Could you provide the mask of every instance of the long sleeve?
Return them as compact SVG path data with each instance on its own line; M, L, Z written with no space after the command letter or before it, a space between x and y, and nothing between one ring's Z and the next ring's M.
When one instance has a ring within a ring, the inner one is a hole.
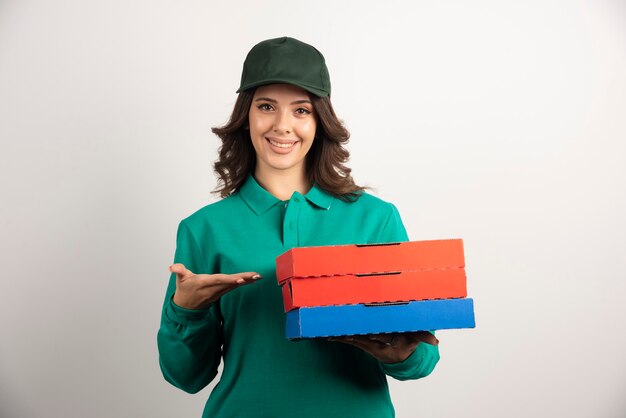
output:
M189 393L196 393L206 386L216 375L221 356L222 337L221 332L221 316L218 303L213 304L209 308L201 310L192 310L179 307L173 303L172 298L175 291L176 277L172 273L168 286L162 312L161 324L157 337L160 365L164 378L173 385ZM213 273L207 271L196 242L188 226L182 221L178 228L176 250L174 262L184 264L187 268L195 273Z
M417 346L415 351L405 360L401 362L392 364L379 362L384 373L398 380L406 380L417 379L428 376L434 369L439 359L439 351L437 347L421 341Z
M404 380L417 379L428 376L434 369L440 357L438 347L420 341L415 350L406 360L398 363L390 364L379 362L384 373L398 380ZM409 240L407 233L397 209L394 205L390 203L391 209L389 216L382 228L378 237L377 242L404 242Z

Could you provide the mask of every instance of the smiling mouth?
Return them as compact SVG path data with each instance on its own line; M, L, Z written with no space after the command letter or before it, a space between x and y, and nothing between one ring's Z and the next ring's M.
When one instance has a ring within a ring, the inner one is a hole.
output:
M266 138L267 141L274 146L281 148L286 149L292 148L296 143L298 141L287 143L282 143L274 141L268 138Z

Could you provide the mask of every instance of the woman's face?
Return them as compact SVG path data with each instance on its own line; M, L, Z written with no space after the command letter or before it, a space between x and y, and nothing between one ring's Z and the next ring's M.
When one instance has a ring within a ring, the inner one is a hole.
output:
M315 112L308 93L304 90L296 86L288 84L273 84L259 87L255 92L249 112L249 127L252 143L256 153L257 161L256 174L267 173L274 171L280 171L286 174L291 171L296 175L302 175L305 171L305 157L312 145L315 135L317 122Z

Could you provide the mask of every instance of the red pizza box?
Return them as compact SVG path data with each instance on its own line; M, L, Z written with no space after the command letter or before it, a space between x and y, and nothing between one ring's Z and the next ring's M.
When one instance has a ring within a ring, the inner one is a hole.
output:
M402 272L416 270L430 270L457 269L465 267L462 239L445 240L416 241L397 243L304 247L294 248L277 257L276 264L276 274L278 282L282 284L288 279L295 278L349 275L359 275L377 273Z
M453 268L437 270L412 270L394 273L294 278L283 281L282 290L285 312L302 307L322 306L367 303L399 302L432 299L463 298L467 296L465 269L461 268Z

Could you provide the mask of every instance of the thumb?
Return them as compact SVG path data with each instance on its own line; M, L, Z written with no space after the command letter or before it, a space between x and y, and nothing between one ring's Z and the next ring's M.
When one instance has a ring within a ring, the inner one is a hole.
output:
M184 264L180 263L172 264L169 268L170 272L176 274L178 279L179 279L185 276L191 275L195 274L194 273L187 269Z

